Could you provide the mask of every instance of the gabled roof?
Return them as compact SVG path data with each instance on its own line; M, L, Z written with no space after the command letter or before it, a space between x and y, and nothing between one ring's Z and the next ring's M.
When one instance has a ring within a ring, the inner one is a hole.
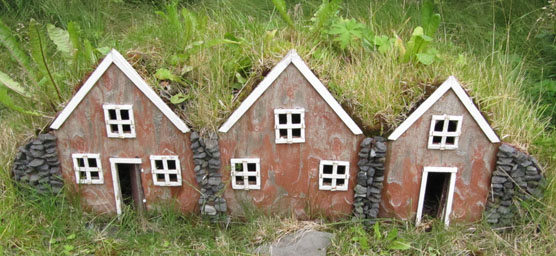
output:
M393 132L388 138L390 140L396 140L412 125L434 104L451 88L487 137L492 143L496 143L500 142L499 138L483 116L479 110L454 76L450 76L439 88L434 91L432 95L428 98L397 128Z
M151 102L182 132L185 133L190 131L186 124L170 109L156 93L141 77L119 52L114 49L112 49L94 71L50 126L51 129L59 129L62 125L77 107L100 78L110 66L112 64L116 65Z
M240 105L220 128L219 131L224 133L228 132L231 128L247 111L257 100L273 83L278 77L290 64L294 65L319 94L351 131L353 134L357 135L362 134L362 130L357 125L334 98L322 83L314 74L307 65L300 57L295 50L292 49L268 74L257 86L251 93Z

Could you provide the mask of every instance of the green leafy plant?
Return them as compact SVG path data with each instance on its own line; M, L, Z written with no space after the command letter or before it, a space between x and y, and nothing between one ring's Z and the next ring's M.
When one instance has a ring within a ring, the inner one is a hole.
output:
M291 18L287 12L287 7L285 1L286 0L272 0L272 2L282 18L288 25L289 26L293 28L294 26L293 20Z
M323 0L321 4L311 19L312 23L310 30L316 32L320 32L322 28L329 27L334 18L336 18L339 12L341 6L342 0Z
M381 231L379 222L376 222L373 226L373 230L374 238L375 242L383 244L386 249L393 250L407 250L411 248L411 245L398 235L398 229L395 227L391 228L384 236Z
M349 48L353 48L357 45L360 45L364 38L372 38L373 36L371 31L362 23L358 22L354 19L348 19L340 18L332 24L327 32L329 35L333 36L333 40L339 44L340 49L344 50Z

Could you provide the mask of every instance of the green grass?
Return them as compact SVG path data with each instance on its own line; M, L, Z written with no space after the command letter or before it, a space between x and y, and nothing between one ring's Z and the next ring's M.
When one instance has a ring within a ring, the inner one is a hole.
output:
M82 211L76 201L67 195L44 197L16 187L10 178L9 169L17 145L47 125L54 113L48 105L30 101L25 103L44 113L43 117L28 116L11 112L0 105L1 122L0 159L0 254L177 254L234 255L248 254L261 243L271 241L295 229L311 227L335 233L330 252L337 255L386 254L442 255L447 254L505 254L540 255L552 253L556 238L556 188L554 170L556 159L556 137L545 95L531 93L531 88L556 70L556 62L551 54L551 22L538 20L543 14L544 1L445 1L436 5L443 21L433 41L440 57L431 65L399 62L396 47L383 53L358 46L342 50L324 33L309 30L311 17L320 4L317 0L301 1L299 5L287 0L288 9L295 26L289 27L270 1L229 0L225 1L180 1L176 15L170 15L165 2L143 1L64 1L42 0L40 4L21 0L0 2L1 18L12 30L25 49L29 49L27 26L31 17L43 25L50 23L65 29L72 20L81 27L83 39L89 40L93 47L113 47L124 53L143 77L157 90L165 90L169 95L182 94L188 96L186 101L173 107L190 126L202 131L215 131L241 101L289 49L294 48L348 111L357 119L368 135L388 134L427 93L450 75L455 75L465 86L501 138L534 154L543 164L548 180L544 198L534 204L517 201L520 210L513 229L497 230L484 223L469 225L453 225L448 229L433 221L430 233L407 222L387 220L380 223L378 235L372 230L364 233L360 224L346 221L303 222L288 218L268 217L254 211L245 217L232 219L230 223L213 223L196 215L184 216L167 207L161 212L153 212L144 220L127 211L121 219L92 215ZM338 15L347 18L354 18L378 35L397 36L406 43L419 22L419 1L361 1L345 1ZM58 75L64 99L70 99L74 87L93 66L83 66L75 72L67 72L64 60L51 43L45 48L52 68ZM3 48L0 52L1 70L28 84L17 64ZM399 230L398 236L412 246L408 251L394 251L383 237L394 228ZM159 81L155 75L159 69L168 69L179 78L174 81ZM48 87L32 88L34 93L43 97ZM181 7L186 7L191 12L182 14Z

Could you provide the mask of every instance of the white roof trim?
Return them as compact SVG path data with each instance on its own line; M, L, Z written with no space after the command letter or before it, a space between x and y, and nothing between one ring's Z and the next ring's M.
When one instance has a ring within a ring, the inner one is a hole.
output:
M55 130L60 128L62 125L72 113L108 68L111 64L115 64L137 87L140 91L144 93L147 98L183 133L189 132L190 130L187 126L156 93L140 76L118 51L112 49L94 71L79 90L73 97L51 125L50 128Z
M428 98L397 128L393 132L388 138L390 140L396 140L412 125L435 103L450 89L452 89L468 111L487 137L492 143L498 143L500 140L494 131L480 112L471 99L454 76L451 76Z
M289 64L293 64L303 75L320 95L328 104L346 125L350 129L353 134L358 135L364 133L357 125L334 98L328 90L309 68L306 63L302 60L295 50L292 49L268 74L257 86L251 93L240 105L220 128L219 132L227 133L231 128L247 111L256 101L272 84L282 72L286 69Z

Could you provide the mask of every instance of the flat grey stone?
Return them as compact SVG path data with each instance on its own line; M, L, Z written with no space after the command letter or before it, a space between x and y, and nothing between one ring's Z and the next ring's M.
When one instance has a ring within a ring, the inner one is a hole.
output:
M44 164L46 162L42 159L35 159L29 163L29 166L35 168L40 166Z
M37 137L41 140L44 141L55 141L56 139L56 138L53 134L47 133L45 134L41 134Z
M331 242L331 239L335 236L331 233L321 232L313 230L307 231L298 231L294 233L286 235L271 245L266 244L257 248L254 253L259 255L284 256L288 255L317 256L326 255L326 251Z

